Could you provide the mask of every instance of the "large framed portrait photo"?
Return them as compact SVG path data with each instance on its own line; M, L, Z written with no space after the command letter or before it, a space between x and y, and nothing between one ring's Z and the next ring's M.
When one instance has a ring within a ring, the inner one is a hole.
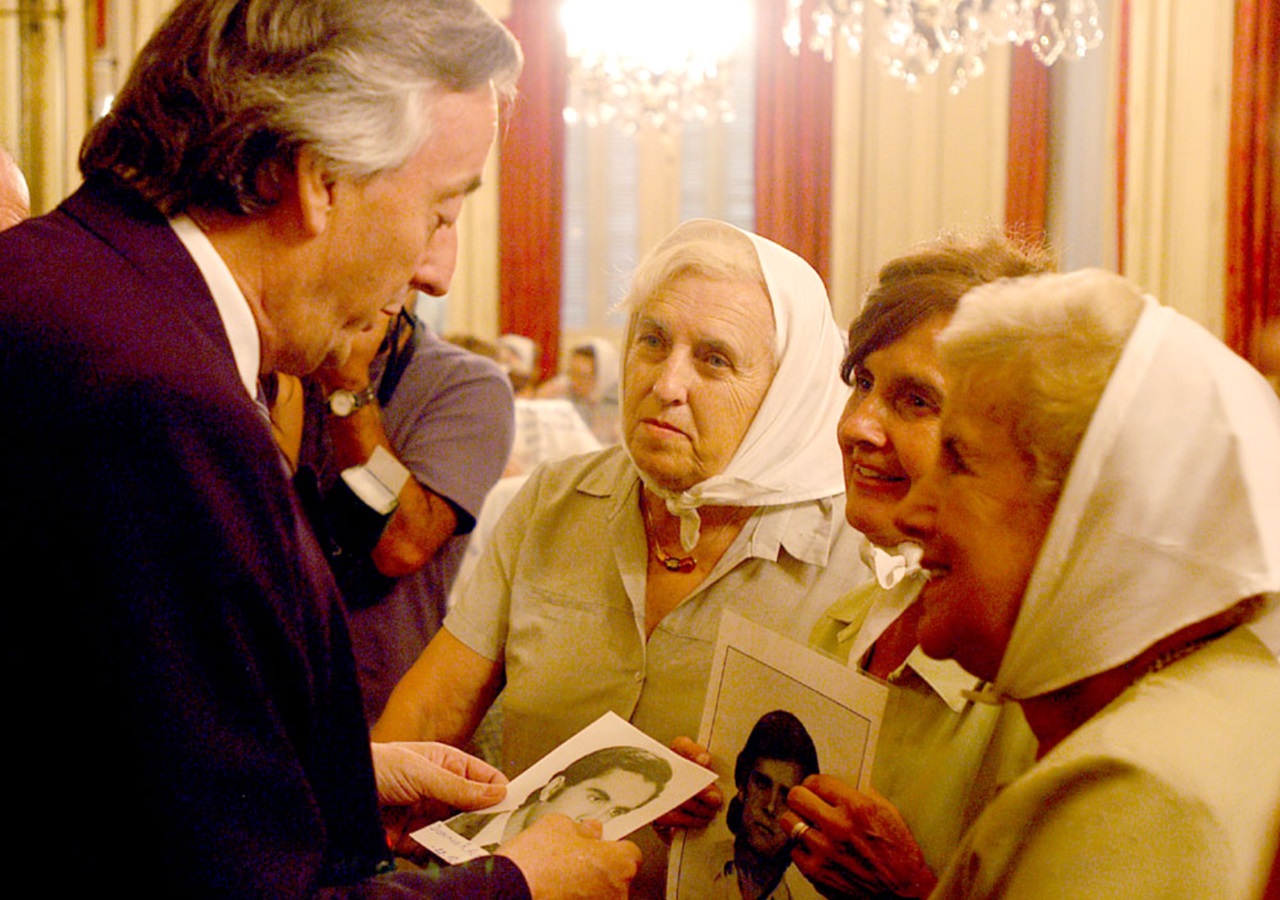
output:
M786 790L817 772L832 774L864 790L869 786L875 748L888 692L887 685L812 649L789 640L727 611L720 626L698 741L708 749L727 804L705 830L678 835L673 843L668 870L667 898L694 900L742 897L740 883L751 887L749 895L817 899L821 897L790 862L791 840L775 823L785 806Z

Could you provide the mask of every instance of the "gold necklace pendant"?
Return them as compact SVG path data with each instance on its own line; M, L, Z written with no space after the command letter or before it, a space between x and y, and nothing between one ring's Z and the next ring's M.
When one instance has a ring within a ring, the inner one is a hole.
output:
M664 567L671 573L689 574L697 567L697 558L691 555L686 557L677 557L666 554L663 550L648 508L645 504L642 496L640 501L648 546Z
M655 550L660 561L667 570L674 573L688 574L696 568L697 562L693 556L679 558L666 555L660 548L655 546Z

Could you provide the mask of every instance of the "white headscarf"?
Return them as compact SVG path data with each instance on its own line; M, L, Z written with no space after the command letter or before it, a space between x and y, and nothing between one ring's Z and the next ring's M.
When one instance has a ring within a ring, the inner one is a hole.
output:
M618 386L620 375L620 364L618 351L614 344L607 339L596 337L583 340L574 346L574 350L581 348L590 348L594 361L595 382L590 400L595 402L606 396Z
M647 490L665 499L668 510L681 519L681 542L687 552L697 544L700 524L697 508L704 505L747 506L782 505L838 495L844 491L842 462L835 431L849 392L838 375L846 344L832 316L829 299L820 277L803 258L773 242L748 232L742 232L753 242L773 308L778 369L751 424L725 470L678 494L661 488L641 473Z
M500 336L497 341L501 347L508 351L512 359L509 369L519 375L527 377L533 374L537 356L537 344L530 338L517 334L508 333Z
M1273 611L1280 588L1280 403L1262 376L1196 323L1146 297L1146 307L1124 349L1080 445L1043 544L994 685L996 693L1017 699L1038 696L1125 663L1165 636L1228 609L1244 598L1269 593ZM1254 627L1266 641L1275 612Z

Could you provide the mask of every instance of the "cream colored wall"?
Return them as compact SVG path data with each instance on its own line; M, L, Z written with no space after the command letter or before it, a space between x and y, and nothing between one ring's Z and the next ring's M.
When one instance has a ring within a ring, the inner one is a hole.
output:
M1163 300L1221 335L1224 306L1226 181L1234 4L1230 0L1178 3L1167 0L1131 0L1131 28L1124 273ZM877 74L869 58L838 58L835 121L832 295L837 318L843 325L856 313L860 298L881 262L948 227L970 228L1003 221L1008 63L1003 60L954 98L936 81L913 93ZM1066 250L1070 265L1116 266L1113 159L1116 85L1093 119L1102 130L1103 158L1093 177L1056 185L1057 191L1089 191L1082 203L1096 210L1095 225L1103 234L1081 252L1080 227L1050 213L1050 241ZM1056 156L1071 152L1074 141L1099 139L1097 135L1071 135L1062 122L1054 134ZM1070 89L1074 64L1063 62L1055 70L1055 88L1061 95ZM1116 55L1117 24L1113 19L1103 53Z
M105 48L96 51L89 36L93 23L88 17L89 3L52 0L0 0L0 140L15 150L31 185L33 212L46 212L79 186L78 151L91 122L94 104L120 87L132 59L175 0L120 0L111 4L113 14Z
M1113 99L1120 44L1112 39L1082 59L1054 66L1051 76L1053 130L1058 139L1050 155L1049 190L1046 227L1060 264L1064 269L1100 267L1115 271L1118 264L1116 193L1116 107ZM1105 25L1108 36L1117 33L1114 22Z
M17 88L21 81L21 67L22 59L20 51L17 0L0 0L0 142L17 152L17 139L19 132L20 110L18 102Z
M863 295L882 263L946 229L972 230L1003 223L1005 197L1009 61L1007 49L991 55L987 72L955 96L950 95L942 78L930 79L914 90L882 73L870 55L854 57L844 51L836 57L831 290L836 321L844 328L858 312Z
M446 332L463 333L491 339L499 333L498 236L498 192L499 148L490 154L480 189L467 200L459 225L458 262L447 305ZM500 20L510 16L512 0L480 0L482 6Z
M118 85L122 84L129 66L136 55L175 4L175 0L130 0L123 2L116 1L111 4L113 14L111 18L108 42L112 58L117 63Z
M1223 324L1225 281L1227 159L1229 128L1234 4L1228 0L1202 0L1193 4L1168 0L1131 0L1130 78L1127 169L1128 179L1125 208L1124 274L1221 337Z
M490 154L480 189L467 200L458 226L458 261L448 298L445 329L447 333L465 333L492 340L499 332L498 229L498 181L499 155L496 149Z

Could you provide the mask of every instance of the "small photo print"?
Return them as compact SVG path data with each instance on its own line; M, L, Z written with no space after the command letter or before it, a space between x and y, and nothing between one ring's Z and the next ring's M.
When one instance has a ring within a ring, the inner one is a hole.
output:
M505 801L482 811L462 813L412 833L413 839L452 865L485 856L548 814L561 813L578 822L593 819L602 823L604 840L619 840L684 802L714 780L716 774L677 755L612 712L605 714L511 781Z

